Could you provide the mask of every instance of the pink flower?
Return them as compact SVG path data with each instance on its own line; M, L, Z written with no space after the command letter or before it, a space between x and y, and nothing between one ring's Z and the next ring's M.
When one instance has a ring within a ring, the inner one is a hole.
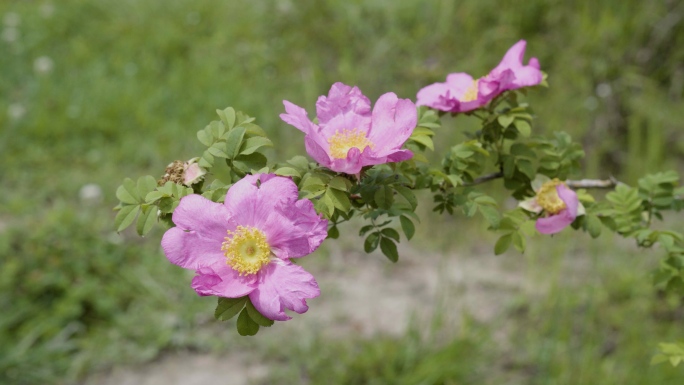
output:
M287 113L279 115L282 120L304 132L306 149L309 155L320 164L334 171L349 174L358 174L363 166L403 161L413 157L412 151L399 149L410 136L417 123L417 112L414 103L408 99L400 99L393 93L387 93L379 97L372 112L369 99L363 95L357 87L351 87L338 82L331 87L328 96L320 96L316 104L318 124L311 123L304 109L287 101L283 101Z
M197 270L191 285L200 296L213 295L231 298L236 298L248 295L255 308L269 319L283 321L291 318L283 311L285 307L300 314L307 311L306 299L317 297L320 293L317 283L312 275L299 266L292 263L289 259L307 255L317 249L327 235L327 221L316 215L312 203L307 200L298 200L298 189L290 179L269 174L247 176L233 185L227 192L224 204L215 203L199 195L190 195L182 198L172 217L176 227L170 229L164 234L161 244L168 261L184 268Z
M585 211L583 206L579 201L575 192L570 189L562 182L557 179L552 180L547 177L539 174L532 183L536 196L519 203L519 206L526 210L540 214L544 212L546 216L539 217L536 222L535 226L538 231L543 234L554 234L559 232L569 225L579 216L584 215Z
M530 59L528 65L522 65L527 41L521 40L508 50L500 63L487 75L478 79L474 79L468 73L454 73L447 76L446 83L435 83L421 89L417 95L417 105L425 105L438 110L449 112L465 112L477 109L485 105L491 100L505 91L540 84L543 79L538 60L534 58Z

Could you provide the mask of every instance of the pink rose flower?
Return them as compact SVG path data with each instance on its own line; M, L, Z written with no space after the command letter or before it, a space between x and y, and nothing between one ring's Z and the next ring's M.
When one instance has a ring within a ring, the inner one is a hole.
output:
M413 155L411 151L401 148L412 133L417 123L417 113L415 104L408 99L400 99L393 93L387 93L379 97L372 112L369 99L356 87L352 87L339 83L334 83L327 96L320 96L316 104L318 124L311 123L304 109L287 101L283 101L287 113L279 115L282 120L304 132L307 153L318 163L334 171L349 174L358 174L362 167L410 159Z
M505 91L539 84L544 80L537 58L531 58L526 66L522 63L526 47L526 41L520 40L508 50L500 63L487 76L477 79L466 73L454 73L447 76L446 83L435 83L421 89L417 95L417 106L424 105L439 110L449 112L465 112L477 109L485 105L491 100Z
M182 198L172 217L175 226L164 234L161 244L168 261L184 268L197 271L191 285L200 296L212 295L231 298L237 298L248 295L255 308L269 319L283 321L291 318L282 310L286 308L304 314L308 309L305 299L317 297L321 292L313 276L301 267L292 263L289 259L305 256L317 249L327 235L327 221L317 215L311 202L307 200L298 200L298 188L290 179L269 174L247 176L233 185L228 191L223 204L213 202L199 195L190 195Z
M538 214L545 213L545 216L539 217L536 222L535 226L538 231L543 234L554 234L559 232L569 225L579 216L584 215L585 211L583 206L579 201L575 192L567 187L564 183L556 179L551 180L543 175L538 175L532 183L536 196L519 203L519 206L528 211L534 212Z

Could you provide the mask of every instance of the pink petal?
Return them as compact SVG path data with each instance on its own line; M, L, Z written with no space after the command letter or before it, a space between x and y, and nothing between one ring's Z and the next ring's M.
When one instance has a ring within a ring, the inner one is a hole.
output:
M197 275L193 278L191 286L199 295L204 296L212 295L229 298L238 298L246 295L254 291L257 285L257 275L242 276L223 261L210 266L204 267L196 271Z
M328 148L327 140L338 132L342 133L345 130L350 130L357 129L362 132L367 133L371 126L371 117L368 115L360 115L350 111L349 113L337 115L333 117L325 124L321 124L319 132L322 137L326 139L325 148Z
M175 225L182 229L195 231L199 233L204 237L214 239L222 239L226 236L226 231L229 227L230 213L222 204L211 201L199 195L193 194L182 198L178 206L173 212L172 219Z
M320 295L320 290L317 283L312 275L299 266L286 261L275 260L262 268L258 275L257 289L250 293L249 297L257 310L266 317L273 320L285 321L291 318L283 310L289 309L300 314L308 310L306 298L314 298Z
M574 221L575 217L570 213L568 209L564 209L557 214L548 217L542 218L537 219L535 226L538 231L543 234L554 234L559 232L569 225Z
M309 119L305 110L302 108L288 101L284 100L283 103L285 107L286 113L279 115L282 120L291 125L297 128L307 134L318 129Z
M351 112L358 115L370 115L370 100L362 94L358 87L352 87L339 82L333 84L329 92L328 96L320 96L316 104L317 112L317 117L320 124L324 124L334 117Z
M323 139L318 139L323 137L319 135L306 135L305 138L305 147L308 154L318 163L325 167L329 167L331 160L330 156L326 150L328 147L328 143Z
M296 185L289 178L279 177L273 177L263 174L261 175L248 175L230 187L227 193L224 204L232 215L232 218L237 225L250 226L260 228L272 212L276 206L282 202L293 202L297 200L298 196L298 190ZM257 188L257 181L261 182Z
M321 217L315 210L311 201L304 199L298 201L293 205L281 205L278 210L281 215L281 222L277 224L279 228L275 228L275 222L273 228L269 230L269 235L273 235L273 241L272 246L275 248L274 253L279 257L283 259L301 257L309 254L316 250L327 236L327 220Z
M375 145L374 153L382 156L400 148L411 135L417 123L417 112L415 104L408 99L399 99L395 94L390 92L382 95L375 104L372 114L372 126L369 135L369 139Z
M418 91L416 105L421 106L428 106L428 107L443 111L450 111L453 107L450 96L450 87L445 83L435 83L425 87Z
M543 234L553 234L559 232L572 223L577 217L579 202L576 193L564 185L561 184L555 187L561 200L565 202L567 208L554 215L544 218L539 218L536 223L535 226L538 231Z
M208 238L195 231L186 231L178 227L174 227L166 231L162 239L161 244L163 250L168 260L174 264L187 269L197 269L202 267L211 265L219 261L225 260L225 256L221 250L222 243L226 234L226 229L220 238Z
M573 221L577 214L579 203L578 197L574 191L563 184L558 184L556 188L559 197L566 205L567 209L572 216Z

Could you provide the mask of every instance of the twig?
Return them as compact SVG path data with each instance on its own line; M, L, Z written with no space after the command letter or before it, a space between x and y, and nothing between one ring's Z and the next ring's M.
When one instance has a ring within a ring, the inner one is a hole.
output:
M611 176L609 179L605 180L588 179L576 180L569 180L565 181L566 185L571 188L578 189L576 188L595 189L611 189L622 183L618 181L618 180Z
M472 183L466 183L461 186L466 187L477 185L480 184L496 179L503 177L503 172L498 172L485 175L482 176L475 179L474 179Z

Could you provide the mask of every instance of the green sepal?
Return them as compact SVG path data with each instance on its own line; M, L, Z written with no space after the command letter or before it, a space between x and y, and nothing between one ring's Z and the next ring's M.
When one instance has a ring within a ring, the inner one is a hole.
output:
M248 299L246 303L246 310L250 318L256 323L260 326L269 327L273 325L274 321L262 315L254 306L247 296Z
M249 315L247 310L245 307L240 313L237 320L237 329L239 334L243 336L252 336L257 334L259 330L259 324L254 321Z
M232 298L218 297L217 306L214 313L214 317L218 320L222 321L226 321L232 318L240 312L243 308L249 297L245 296L238 298Z

